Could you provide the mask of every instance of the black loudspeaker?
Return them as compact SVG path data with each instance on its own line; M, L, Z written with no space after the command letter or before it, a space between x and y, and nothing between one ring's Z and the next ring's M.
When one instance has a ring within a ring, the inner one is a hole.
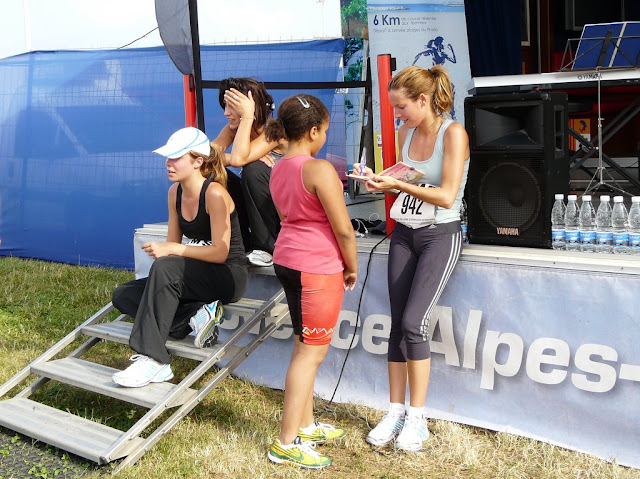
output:
M470 144L471 156L465 193L468 217L468 235L470 243L545 248L551 248L551 228L550 217L555 193L568 194L569 186L568 142L567 134L568 120L567 94L563 93L536 92L494 95L482 95L465 98L465 118Z

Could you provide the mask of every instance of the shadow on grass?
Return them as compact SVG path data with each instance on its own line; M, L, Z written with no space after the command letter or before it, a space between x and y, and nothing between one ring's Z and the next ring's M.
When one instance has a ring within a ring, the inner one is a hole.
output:
M10 430L0 427L0 477L20 479L25 478L77 478L90 476L96 477L102 473L110 473L110 468L97 465L83 458L58 449L47 444L39 442Z

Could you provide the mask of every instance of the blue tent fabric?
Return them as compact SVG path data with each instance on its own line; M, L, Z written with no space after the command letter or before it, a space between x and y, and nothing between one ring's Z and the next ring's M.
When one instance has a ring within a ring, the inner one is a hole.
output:
M0 256L14 255L68 263L133 269L133 235L136 227L167 220L166 192L169 186L163 159L151 151L164 143L170 134L184 126L182 79L163 47L127 50L34 52L0 60ZM253 76L265 81L337 81L342 79L341 58L345 41L337 40L255 45L202 46L203 79L220 80L229 76ZM307 91L321 98L333 114L328 144L319 155L345 158L343 97L330 90ZM217 100L217 90L206 90L205 95L205 118L209 136L213 138L226 122ZM286 97L303 89L292 91L272 91L277 104Z

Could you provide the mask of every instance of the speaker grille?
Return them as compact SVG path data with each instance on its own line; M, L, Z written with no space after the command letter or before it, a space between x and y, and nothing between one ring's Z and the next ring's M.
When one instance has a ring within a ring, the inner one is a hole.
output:
M550 205L549 198L553 199L553 188L549 181L548 161L540 154L517 154L511 152L496 154L472 154L465 196L467 198L469 239L471 243L519 246L550 247Z
M542 203L542 192L536 174L526 166L520 163L507 162L505 163L497 164L488 169L481 179L479 189L479 206L484 219L494 230L498 228L516 228L521 232L527 231L533 224L540 214Z

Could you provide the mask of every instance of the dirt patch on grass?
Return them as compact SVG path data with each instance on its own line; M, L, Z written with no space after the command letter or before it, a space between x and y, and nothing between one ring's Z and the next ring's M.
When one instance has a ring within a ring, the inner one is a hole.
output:
M0 479L45 478L81 478L97 477L101 474L97 466L79 457L57 449L49 445L35 441L27 437L0 427Z

